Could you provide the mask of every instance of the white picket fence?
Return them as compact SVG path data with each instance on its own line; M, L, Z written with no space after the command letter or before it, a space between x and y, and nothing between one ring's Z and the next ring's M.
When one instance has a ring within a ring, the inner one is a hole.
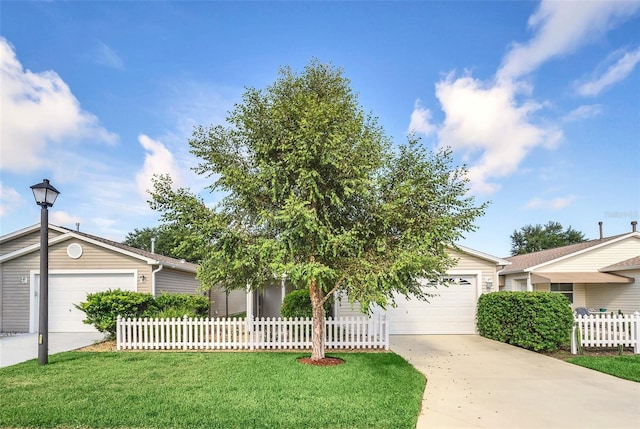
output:
M312 344L312 319L254 318L207 318L135 319L118 317L116 334L118 350L126 349L171 350L217 350L296 349L310 349ZM387 318L383 315L376 315L372 317L343 317L335 319L327 318L325 322L325 347L329 349L389 349L389 332Z
M582 347L616 347L620 346L633 348L635 354L640 354L640 342L639 338L640 328L640 313L636 312L630 315L610 314L605 313L599 314L579 315L575 316L574 321L575 321L572 334L571 351L573 354L577 354L578 348L576 331L578 330L580 334L581 342Z

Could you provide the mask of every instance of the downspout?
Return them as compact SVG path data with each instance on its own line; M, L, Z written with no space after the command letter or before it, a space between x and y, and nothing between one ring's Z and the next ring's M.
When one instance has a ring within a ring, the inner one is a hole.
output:
M156 297L156 273L160 272L164 267L161 263L158 268L156 270L152 271L152 283L151 290L152 296Z

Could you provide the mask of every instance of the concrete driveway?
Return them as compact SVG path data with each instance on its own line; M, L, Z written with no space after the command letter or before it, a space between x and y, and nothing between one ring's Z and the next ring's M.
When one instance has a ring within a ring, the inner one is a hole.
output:
M29 360L38 358L38 345L37 334L33 333L0 337L0 368L12 365ZM48 343L49 355L72 350L88 346L104 339L105 334L96 332L94 333L49 333Z
M401 336L390 337L391 349L406 359L428 378L417 428L492 428L581 428L640 428L640 383L620 379L522 349L473 335L445 335Z

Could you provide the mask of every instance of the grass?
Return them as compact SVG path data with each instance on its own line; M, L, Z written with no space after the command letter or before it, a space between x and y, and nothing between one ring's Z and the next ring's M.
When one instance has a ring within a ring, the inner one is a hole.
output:
M136 352L103 353L69 352L50 356L49 365L40 367L35 360L0 369L0 390L1 394L0 427L60 428L307 428L415 428L425 385L425 378L397 354L390 353L338 353L330 355L346 360L345 364L332 367L319 367L300 364L295 360L305 354L289 353L182 353Z
M582 356L566 359L566 361L574 364L588 368L624 379L633 381L640 382L640 355L625 355L621 356Z

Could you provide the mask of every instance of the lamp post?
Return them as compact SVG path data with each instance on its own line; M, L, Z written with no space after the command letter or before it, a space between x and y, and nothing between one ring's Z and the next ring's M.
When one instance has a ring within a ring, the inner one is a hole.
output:
M48 364L48 208L52 207L59 193L50 183L48 179L44 179L42 183L31 186L32 191L37 205L41 206L40 245L40 273L39 296L39 315L38 348L38 364L43 365Z

